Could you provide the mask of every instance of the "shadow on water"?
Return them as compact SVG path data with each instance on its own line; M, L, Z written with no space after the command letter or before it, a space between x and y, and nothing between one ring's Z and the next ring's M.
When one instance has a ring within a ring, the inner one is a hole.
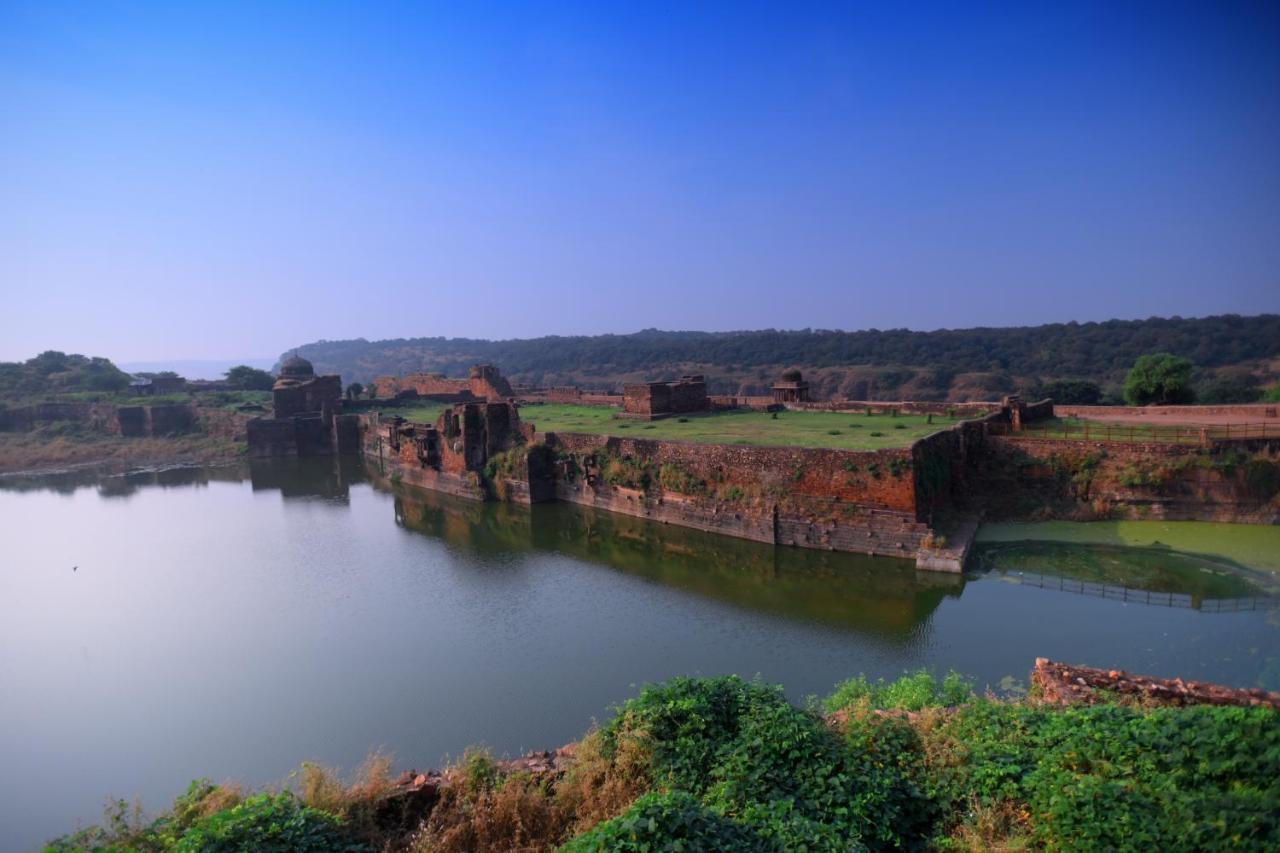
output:
M916 572L913 561L777 547L565 504L547 504L530 507L469 502L434 493L390 487L395 494L396 522L404 528L442 540L455 549L475 555L539 552L561 554L742 608L898 640L907 637L923 624L947 596L959 596L965 583L961 576Z
M1227 559L1188 554L1162 548L1032 541L979 544L969 559L970 574L976 577L989 576L1033 586L1127 601L1131 603L1183 607L1219 612L1277 606L1276 581L1270 573L1256 571Z

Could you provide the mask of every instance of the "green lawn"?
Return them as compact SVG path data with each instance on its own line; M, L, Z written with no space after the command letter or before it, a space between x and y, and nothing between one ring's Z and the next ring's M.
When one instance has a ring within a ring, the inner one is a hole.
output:
M954 424L958 420L935 415L931 424L924 415L889 416L839 413L784 411L774 417L768 413L740 411L687 415L649 422L613 418L617 410L612 408L562 404L522 405L520 412L522 421L535 423L539 431L571 432L720 444L815 447L857 450L871 450L905 446L922 437Z

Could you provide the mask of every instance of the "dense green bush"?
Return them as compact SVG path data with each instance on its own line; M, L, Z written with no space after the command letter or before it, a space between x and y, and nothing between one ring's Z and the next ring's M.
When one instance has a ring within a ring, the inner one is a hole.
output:
M647 851L670 850L707 851L770 851L776 848L751 830L704 807L692 796L684 791L649 794L641 798L623 815L600 824L588 832L572 840L561 849L569 853L586 853L590 851Z
M644 732L652 749L654 782L657 789L686 791L711 811L752 829L756 835L786 849L843 850L855 839L875 848L914 846L929 833L933 810L911 777L914 762L862 749L876 738L861 725L850 726L852 742L843 741L817 714L793 707L777 687L727 677L715 679L677 678L660 686L646 688L639 697L628 702L604 733L606 740L619 731ZM916 755L920 750L906 749L904 755ZM898 741L894 753L905 746Z
M1243 846L1253 849L1278 849L1280 840L1280 716L1270 709L1209 707L1140 709L1110 705L1057 709L978 701L951 717L935 733L939 754L953 759L930 767L930 794L954 816L962 815L976 803L988 806L1011 801L1025 805L1031 835L1051 849L1166 850L1201 850Z
M261 851L265 853L334 853L340 851L362 851L366 848L349 839L344 832L341 820L333 815L304 805L290 792L275 794L263 794L252 797L230 809L212 814L196 823L179 839L175 849L181 853L239 853L243 851Z

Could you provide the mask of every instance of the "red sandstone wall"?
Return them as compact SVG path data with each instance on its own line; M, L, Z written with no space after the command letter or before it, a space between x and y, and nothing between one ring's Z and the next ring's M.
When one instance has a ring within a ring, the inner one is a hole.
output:
M1026 439L986 436L982 457L975 469L974 498L989 508L991 518L1071 518L1083 520L1114 517L1280 524L1280 440L1273 439L1234 443L1207 450L1188 445L1142 444Z
M506 400L511 394L510 388L503 379L498 385L481 376L472 377L465 379L451 379L437 373L417 373L399 377L384 376L373 380L376 396L390 398L402 391L413 390L420 396L464 397L470 395L480 400L495 402Z
M721 445L564 433L539 433L534 439L547 442L562 453L587 454L603 449L618 455L636 457L660 465L674 462L703 480L770 495L784 501L793 495L868 505L915 514L915 499L910 448L875 451L848 451L831 449ZM898 476L891 472L896 460Z
M1190 419L1198 415L1221 416L1237 416L1256 421L1277 418L1280 413L1280 408L1273 404L1238 404L1234 405L1179 405L1136 407L1114 406L1083 406L1061 405L1054 406L1059 417L1084 417L1105 416L1109 417L1130 416L1141 418L1151 418L1168 417L1182 419Z
M954 413L955 417L966 418L978 417L1000 411L1002 407L999 402L975 402L953 403L940 402L886 401L832 401L828 402L788 403L789 408L810 411L864 412L868 407L875 413L886 413L893 409L903 414L924 414L947 415Z

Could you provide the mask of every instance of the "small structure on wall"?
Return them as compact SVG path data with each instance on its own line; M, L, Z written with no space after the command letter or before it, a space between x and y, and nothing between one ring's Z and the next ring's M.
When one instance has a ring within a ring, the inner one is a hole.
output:
M339 375L316 375L310 362L296 354L282 362L280 374L273 386L273 418L255 418L246 425L250 455L254 457L327 455L358 450L357 416L342 414L342 383Z
M639 383L624 385L623 416L653 420L675 414L707 411L710 407L710 401L707 395L705 380L702 375L686 375L675 381Z
M809 383L803 379L801 371L796 368L791 368L782 372L778 379L772 386L773 399L775 403L801 403L811 401Z

